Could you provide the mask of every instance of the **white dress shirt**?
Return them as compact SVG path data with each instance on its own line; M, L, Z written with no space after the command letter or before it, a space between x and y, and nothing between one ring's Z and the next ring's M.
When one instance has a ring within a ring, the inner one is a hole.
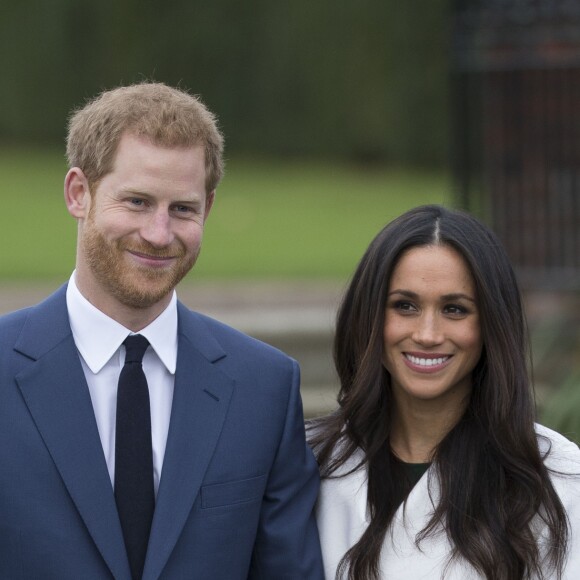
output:
M93 306L81 293L75 283L74 271L68 285L66 296L68 312L73 336L79 355L91 397L99 434L112 485L114 486L115 464L116 400L119 375L124 364L125 348L122 343L132 332ZM150 324L138 333L148 338L150 345L143 358L143 367L148 383L150 399L154 480L155 494L158 489L166 446L173 396L177 354L177 301L175 293L166 309Z

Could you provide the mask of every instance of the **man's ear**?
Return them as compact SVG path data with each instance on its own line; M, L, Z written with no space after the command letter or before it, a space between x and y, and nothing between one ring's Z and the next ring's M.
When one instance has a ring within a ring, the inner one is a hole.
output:
M87 217L90 208L91 198L88 181L85 175L81 169L77 167L73 167L67 172L64 183L64 195L67 208L71 216L77 219L83 219Z
M207 218L213 205L215 197L215 190L213 190L206 195L205 208L204 221L204 223Z

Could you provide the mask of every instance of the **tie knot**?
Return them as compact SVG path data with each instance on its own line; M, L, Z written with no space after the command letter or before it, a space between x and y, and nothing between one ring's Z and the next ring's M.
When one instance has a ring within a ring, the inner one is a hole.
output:
M138 333L137 335L131 335L126 338L123 343L125 345L126 351L125 364L130 363L141 363L145 352L149 345L148 339Z

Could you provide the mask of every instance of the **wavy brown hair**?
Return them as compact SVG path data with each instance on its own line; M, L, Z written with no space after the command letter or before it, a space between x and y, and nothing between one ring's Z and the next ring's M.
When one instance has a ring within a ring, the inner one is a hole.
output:
M453 548L448 562L461 557L488 580L522 580L532 578L561 577L568 540L568 519L544 464L534 427L535 405L527 368L528 358L527 329L517 281L503 247L491 230L469 214L436 206L422 206L407 212L386 226L371 243L356 270L339 309L334 346L334 359L340 382L337 411L310 424L309 434L324 478L337 477L335 473L359 448L364 452L364 460L356 467L368 469L368 508L372 519L363 536L342 558L336 577L351 580L378 580L380 555L388 528L398 507L395 503L402 477L400 464L390 457L390 438L393 404L389 375L383 366L383 332L387 293L392 272L402 254L409 248L436 244L447 245L459 252L468 264L474 281L480 316L484 351L473 372L472 395L463 416L434 450L433 466L440 485L440 500L427 525L416 537L417 544L444 528ZM541 550L534 529L539 517L547 529L546 553Z

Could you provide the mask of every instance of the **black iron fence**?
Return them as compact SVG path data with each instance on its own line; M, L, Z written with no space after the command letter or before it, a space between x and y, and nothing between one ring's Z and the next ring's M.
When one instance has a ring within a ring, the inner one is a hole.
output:
M576 0L456 0L454 7L453 47L454 159L457 193L460 204L488 220L503 240L525 287L580 288L580 2Z

